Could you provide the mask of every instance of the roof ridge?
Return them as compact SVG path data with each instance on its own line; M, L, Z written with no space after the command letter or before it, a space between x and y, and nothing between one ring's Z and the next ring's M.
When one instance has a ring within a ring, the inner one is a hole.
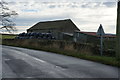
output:
M71 22L71 19L65 19L61 20L57 20L45 21L41 21L37 23L41 23L52 22L64 21L69 21L70 20Z

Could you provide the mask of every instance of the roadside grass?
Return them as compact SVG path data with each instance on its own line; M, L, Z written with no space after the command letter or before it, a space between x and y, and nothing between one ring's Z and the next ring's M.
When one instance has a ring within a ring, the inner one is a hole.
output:
M53 47L48 47L50 46L46 47L42 46L43 47L38 46L39 44L36 45L32 43L29 43L29 44L25 42L25 44L23 43L24 44L12 43L7 42L9 43L5 43L4 40L2 44L5 45L19 47L28 48L29 49L40 50L49 52L53 52L53 53L65 55L75 57L77 58L89 60L97 62L104 64L113 66L120 67L119 61L115 58L117 57L100 56L96 55L89 55L87 52L87 54L83 52L84 53L78 52L80 51L66 50L62 49Z
M115 58L117 57L112 57L102 56L88 55L84 55L84 53L80 54L79 52L77 53L78 52L73 52L64 50L60 50L51 48L52 49L48 48L49 49L45 48L41 49L31 48L32 49L41 50L49 52L51 52L64 55L75 57L77 58L89 60L97 62L104 64L113 66L120 67L119 61Z

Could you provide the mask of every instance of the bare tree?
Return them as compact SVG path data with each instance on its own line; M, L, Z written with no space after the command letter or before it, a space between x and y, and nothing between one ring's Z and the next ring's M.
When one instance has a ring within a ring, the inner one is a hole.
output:
M1 9L0 14L0 25L2 25L0 28L1 29L5 29L10 33L16 30L15 25L16 24L12 21L12 17L16 15L17 15L19 14L14 11L12 11L6 6L9 4L1 0L0 5L0 11Z

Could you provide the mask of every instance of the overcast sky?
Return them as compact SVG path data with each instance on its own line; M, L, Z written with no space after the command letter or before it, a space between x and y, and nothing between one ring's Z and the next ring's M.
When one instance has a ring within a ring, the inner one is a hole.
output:
M15 10L19 15L14 20L16 24L16 27L18 30L19 31L15 33L27 32L25 30L29 28L38 22L45 21L61 20L64 19L71 19L81 31L85 31L96 32L100 24L102 24L105 32L108 33L116 33L116 26L117 8L117 1L115 0L3 0L9 3L9 5L8 5L11 10Z

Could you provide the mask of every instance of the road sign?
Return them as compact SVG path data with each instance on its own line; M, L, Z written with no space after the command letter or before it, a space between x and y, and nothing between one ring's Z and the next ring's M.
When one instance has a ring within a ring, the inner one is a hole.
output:
M97 35L101 36L105 35L105 33L103 29L102 25L101 23L97 32Z
M105 34L105 33L101 24L100 24L99 28L97 32L97 35L101 36L100 37L100 53L102 57L103 54L103 37Z

